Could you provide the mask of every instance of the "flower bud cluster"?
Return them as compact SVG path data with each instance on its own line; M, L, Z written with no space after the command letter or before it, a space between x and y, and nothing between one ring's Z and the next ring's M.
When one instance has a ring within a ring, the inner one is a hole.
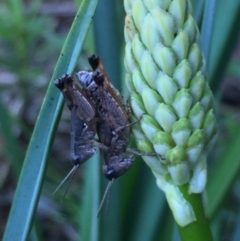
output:
M126 14L125 23L125 38L126 42L125 55L126 81L131 97L131 106L134 117L138 118L145 113L140 123L133 126L133 133L136 139L138 148L142 151L147 152L155 151L160 154L163 158L151 157L143 157L157 179L157 185L165 192L167 197L177 197L183 201L176 186L189 184L189 193L200 193L204 190L206 182L206 156L215 141L217 131L213 107L213 96L204 74L204 59L199 44L199 30L191 14L191 5L189 0L124 0ZM187 215L193 217L192 207L188 207ZM169 203L173 210L176 206L173 201ZM175 217L183 225L180 217Z

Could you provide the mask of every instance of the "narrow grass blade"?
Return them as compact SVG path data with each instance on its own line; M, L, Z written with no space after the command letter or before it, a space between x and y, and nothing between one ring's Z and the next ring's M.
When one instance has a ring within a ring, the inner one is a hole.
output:
M141 241L150 240L154 240L154 237L159 228L159 222L163 217L164 209L166 206L166 201L163 191L159 190L156 184L153 176L147 168L146 165L142 171L139 176L143 177L144 175L144 180L139 180L137 183L140 190L139 197L142 197L138 199L135 198L135 201L138 208L134 215L135 217L135 221L132 225L130 230L127 231L132 233L128 240L136 240ZM132 192L132 200L136 195L136 193Z
M96 47L97 53L101 58L112 84L118 89L122 88L121 81L121 68L120 70L121 63L120 63L123 47L121 50L121 46L123 46L123 41L124 41L122 32L124 23L122 18L122 23L118 21L117 15L121 14L120 10L124 13L123 9L118 8L117 10L116 5L120 5L118 3L111 0L103 0L99 2L97 7L96 12L94 19L94 28L95 36L97 36L95 43L96 43Z
M16 178L20 177L19 176L22 165L23 153L17 141L12 132L11 120L10 115L7 109L4 105L1 99L0 100L0 132L4 140L4 146L3 150L5 150L5 153L4 153L11 162L14 172Z
M240 236L240 214L238 213L235 226L234 229L232 241L238 241Z
M209 180L207 184L207 189L206 187L208 198L208 205L209 203L208 210L211 218L215 213L222 202L236 176L238 175L240 169L239 154L240 132L238 129L234 138L230 141L226 142L225 146L225 150L223 154L219 157L213 171L209 173Z
M240 0L233 0L231 1L220 1L216 6L216 11L213 32L213 36L211 46L211 51L209 61L209 77L211 88L213 92L217 91L219 86L221 82L221 78L228 64L229 59L236 44L238 40L239 31L240 13Z
M100 170L99 153L98 153L89 160L85 165L85 184L84 189L82 193L83 194L82 201L83 199L82 205L83 209L81 209L79 217L80 221L79 223L81 228L81 237L79 240L97 241L101 239L99 239L99 220L97 217L97 210L99 205L100 195L100 174L101 174Z
M199 27L200 25L203 13L204 5L206 1L204 0L191 0L192 4L193 12L194 19L195 19L198 25Z
M209 55L212 37L213 27L213 25L215 14L216 0L210 0L205 2L205 7L203 21L201 31L201 48L206 60L208 66L209 59Z
M18 185L5 231L4 238L3 240L19 241L26 240L28 236L39 197L46 166L46 162L55 131L56 125L59 118L62 105L62 97L60 97L60 92L56 89L51 81L42 106L27 152ZM82 3L76 16L72 26L53 74L52 80L60 76L64 73L71 73L75 65L93 16L97 2L97 0L85 0Z

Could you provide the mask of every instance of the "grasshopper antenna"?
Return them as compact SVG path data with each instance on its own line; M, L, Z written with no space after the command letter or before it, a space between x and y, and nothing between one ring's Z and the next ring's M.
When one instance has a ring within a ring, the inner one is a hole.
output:
M98 211L97 217L99 217L100 212L102 208L104 202L108 193L109 193L114 180L114 178L110 180L108 184L104 193L104 195L101 201ZM108 205L109 203L109 197L108 199Z
M79 166L80 165L75 165L77 166L74 166L70 172L71 172L71 174L69 182L65 192L62 198L61 202L63 202L64 199L69 189L71 183L73 179L73 177L76 171ZM69 176L68 174L67 176Z
M108 218L109 205L110 203L110 198L111 194L110 196L111 189L110 188L108 192L107 205L106 214ZM113 178L113 180L114 180L114 179ZM111 185L112 187L112 184Z
M55 194L64 183L69 177L71 177L69 183L65 192L62 199L63 202L64 197L65 197L70 185L74 175L79 165L75 165L67 175L58 186L53 193L53 195Z

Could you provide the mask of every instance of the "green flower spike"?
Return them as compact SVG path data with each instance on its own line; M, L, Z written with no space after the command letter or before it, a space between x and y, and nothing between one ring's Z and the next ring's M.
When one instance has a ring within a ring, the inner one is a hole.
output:
M199 46L199 32L196 24L191 14L191 6L189 1L185 0L124 0L126 14L125 25L125 35L126 45L125 52L126 82L131 95L131 105L134 117L138 118L145 113L140 123L133 126L133 133L136 139L138 147L141 151L155 151L161 155L162 159L155 157L143 157L156 178L158 187L164 191L175 218L179 226L183 227L195 221L196 217L193 207L184 197L181 190L181 186L187 185L187 191L189 195L196 193L202 193L205 188L207 172L206 167L206 156L216 138L216 124L213 112L213 96L204 75L204 59Z

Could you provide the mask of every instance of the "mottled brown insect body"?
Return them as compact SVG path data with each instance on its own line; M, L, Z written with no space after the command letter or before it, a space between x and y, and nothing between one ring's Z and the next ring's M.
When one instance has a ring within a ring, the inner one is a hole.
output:
M94 55L93 55L88 58L91 66L94 71L94 80L99 87L101 87L101 93L102 107L107 110L106 117L109 124L116 130L117 128L125 126L129 124L128 117L129 117L120 94L113 86L110 82L104 69L101 61L99 57Z
M132 164L134 160L134 155L129 155L126 150L127 148L128 143L128 139L126 140L124 136L120 136L115 133L113 129L109 126L107 122L98 122L97 125L97 132L99 139L99 141L107 147L107 149L101 148L100 150L103 162L103 167L102 165L103 172L107 179L112 180L110 179L115 179L122 175L123 174L129 169Z
M94 119L95 115L95 110L94 106L91 102L87 97L83 90L81 90L78 86L74 84L72 77L68 75L65 75L60 78L54 81L54 83L60 90L63 94L66 103L71 112L71 140L70 159L74 165L79 165L86 161L96 152L96 148L94 144L94 138L96 130Z

